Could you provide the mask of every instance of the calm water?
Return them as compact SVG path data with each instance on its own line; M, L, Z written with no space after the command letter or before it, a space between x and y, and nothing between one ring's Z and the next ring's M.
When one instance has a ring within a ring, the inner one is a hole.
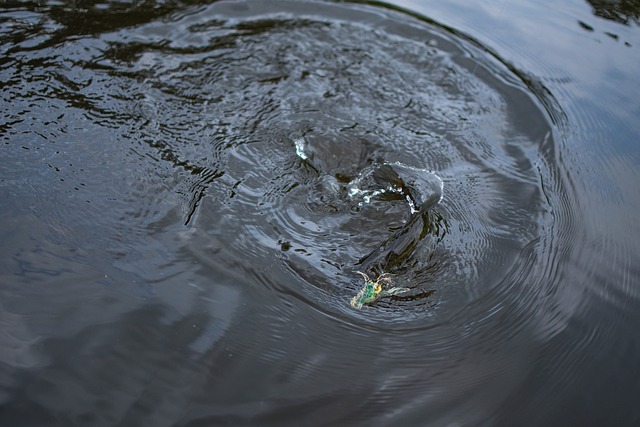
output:
M640 204L640 39L638 2L543 1L525 6L504 1L397 2L392 3L283 1L185 2L4 2L0 7L0 150L0 426L287 426L638 425L640 421L640 227L636 217ZM348 303L365 284L358 271L374 277L386 272L405 292L357 309ZM389 166L399 175L372 178ZM429 201L420 213L412 196Z

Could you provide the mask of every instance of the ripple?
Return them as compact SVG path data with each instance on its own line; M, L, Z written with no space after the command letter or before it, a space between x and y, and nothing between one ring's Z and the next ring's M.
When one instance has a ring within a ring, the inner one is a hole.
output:
M397 162L434 171L444 179L444 196L434 211L446 226L446 237L421 238L402 265L395 265L400 280L414 284L424 298L384 300L367 311L375 317L428 317L469 303L502 283L510 270L520 265L519 254L533 242L549 243L552 239L540 225L549 221L549 198L543 193L540 165L548 162L542 150L554 132L527 93L527 84L514 85L515 76L504 82L507 71L439 29L378 9L320 4L312 16L286 3L286 14L278 3L268 7L251 4L248 15L222 3L178 19L169 28L154 22L154 32L167 31L172 42L158 49L146 47L129 62L132 69L146 74L144 97L153 97L153 126L175 165L192 165L199 172L189 188L196 227L220 241L215 263L250 266L271 265L273 277L296 275L295 284L284 285L290 292L324 300L325 310L347 313L344 302L358 289L357 264L411 221L404 200L391 197L358 206L340 194L365 169L380 162ZM213 155L203 155L203 143L213 147ZM123 47L115 45L110 57L118 58ZM136 39L142 40L150 29L142 27ZM516 114L528 114L526 124ZM351 20L337 17L347 11Z
M557 233L573 234L572 228L558 227L555 222L572 222L564 214L571 209L563 195L564 177L556 173L553 123L563 116L552 95L532 77L498 61L498 56L441 28L391 10L359 5L313 4L313 14L289 1L270 4L220 2L188 13L107 34L83 56L71 46L55 47L86 67L68 75L56 73L57 97L88 112L90 121L104 128L125 126L117 137L131 142L136 155L154 159L146 168L162 165L158 174L131 194L132 200L171 168L177 172L175 192L182 197L183 222L210 237L217 252L213 264L260 276L267 265L278 288L319 302L330 313L354 316L345 302L362 286L355 271L390 272L415 291L412 298L386 299L364 311L366 319L436 319L475 302L503 286L511 271L523 270L528 249L534 246L535 274L550 275ZM383 188L363 191L361 202L347 196L369 171L383 164L400 164L438 174L444 184L441 200L417 225L401 193ZM158 217L161 211L142 210L125 216ZM380 247L403 253L393 263ZM109 71L108 79L91 76L97 66Z
M519 386L539 347L560 334L581 302L562 287L563 273L559 268L580 239L575 219L571 174L564 170L555 138L562 137L564 112L545 87L476 43L429 21L372 5L278 1L220 2L103 35L85 53L80 42L55 47L81 65L75 74L54 73L56 108L111 136L125 159L97 177L114 180L112 214L97 225L111 233L92 244L106 246L115 267L155 284L174 277L166 305L114 323L136 324L139 316L151 321L126 342L131 347L109 357L121 360L145 349L151 365L135 367L138 374L126 388L137 392L154 366L164 370L167 383L181 383L169 367L183 355L177 346L166 360L156 351L166 340L163 331L181 339L191 358L180 370L190 378L197 377L206 395L224 396L214 404L219 414L256 414L254 420L268 420L309 407L332 408L349 403L336 418L369 415L373 404L391 408L386 419L401 421L426 404L440 410L443 424L447 413L489 414L494 408L471 396L485 390L495 391L494 405ZM364 284L358 270L373 276L391 272L395 285L411 290L356 310L348 303ZM204 266L191 312L181 316L179 302L172 300L188 261ZM26 133L26 105L5 127ZM206 423L212 399L200 396L197 405ZM630 271L632 258L613 251L614 260ZM88 157L100 165L113 153L106 151ZM27 344L9 339L17 356ZM620 274L621 287L628 294L630 278ZM45 134L37 143L43 146L54 136ZM55 217L71 215L69 205ZM90 213L100 217L100 206Z

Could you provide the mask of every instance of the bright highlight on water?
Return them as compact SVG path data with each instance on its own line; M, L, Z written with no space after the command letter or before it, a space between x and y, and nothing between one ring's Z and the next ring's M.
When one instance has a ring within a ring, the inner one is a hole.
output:
M305 142L303 138L299 138L294 140L295 147L296 151L296 153L301 159L305 160L309 159L308 158L304 151Z

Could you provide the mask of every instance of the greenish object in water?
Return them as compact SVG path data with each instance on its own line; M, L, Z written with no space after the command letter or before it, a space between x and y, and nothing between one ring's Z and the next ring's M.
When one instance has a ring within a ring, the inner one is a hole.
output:
M408 288L391 287L385 290L385 286L392 286L393 284L390 273L384 273L378 277L375 281L371 280L368 275L359 271L357 273L363 276L365 283L363 287L354 298L353 297L350 303L354 308L360 309L365 305L374 304L378 299L388 296L395 295L411 290Z

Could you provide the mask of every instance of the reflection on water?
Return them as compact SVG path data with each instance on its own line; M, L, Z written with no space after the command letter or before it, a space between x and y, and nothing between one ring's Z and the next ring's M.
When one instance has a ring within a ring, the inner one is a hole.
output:
M633 23L637 24L640 17L640 3L636 0L587 0L593 9L594 14L600 17L618 22L627 25Z
M636 1L602 1L590 0L589 3L593 9L593 13L598 17L628 26L634 24L639 24L640 12L640 2ZM629 40L624 36L624 31L622 34L616 29L604 31L604 34L614 40L623 42L624 46L628 47L632 46ZM590 32L596 31L595 27L579 19L578 23L580 27Z
M519 68L492 48L432 21L377 4L276 1L225 1L212 4L55 2L4 4L0 10L1 88L4 115L0 120L3 161L0 171L0 325L0 424L5 425L485 425L535 424L611 417L623 425L639 416L628 400L639 389L620 378L608 401L602 386L587 396L604 402L602 409L584 403L584 391L619 374L632 379L639 350L637 339L594 349L594 343L615 344L635 335L634 320L638 272L631 230L594 220L618 212L612 223L630 215L616 199L634 205L633 188L623 194L608 186L609 205L596 206L593 196L606 181L587 187L584 173L591 165L575 157L596 145L568 150L593 112L574 108L562 85ZM391 272L389 287L406 290L355 309L348 303L364 285L359 271L373 278ZM635 176L627 163L613 156L603 158L622 176ZM606 5L629 20L638 18L630 2ZM622 401L617 411L607 404Z

